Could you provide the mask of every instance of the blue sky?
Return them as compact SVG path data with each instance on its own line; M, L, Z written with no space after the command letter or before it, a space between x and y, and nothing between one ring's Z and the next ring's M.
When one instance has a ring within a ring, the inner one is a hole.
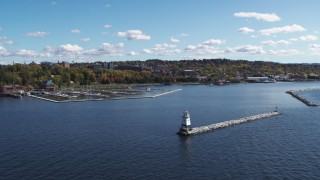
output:
M55 62L61 61L78 62L111 61L158 59L169 60L215 58L223 58L270 61L284 63L319 63L320 51L320 1L316 0L299 1L295 0L227 0L221 1L209 0L82 0L1 0L0 5L0 64L23 63L48 61Z

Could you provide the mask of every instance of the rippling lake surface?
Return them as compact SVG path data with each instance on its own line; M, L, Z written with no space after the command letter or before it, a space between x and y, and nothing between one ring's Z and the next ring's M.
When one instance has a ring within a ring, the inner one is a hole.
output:
M184 89L180 91L155 98L114 100L61 103L53 103L27 97L21 99L5 98L0 98L0 179L263 179L319 179L320 165L320 114L319 107L309 107L284 92L293 89L320 88L320 82L311 83L294 83L248 84L221 86L192 85L186 86L159 86L150 88L163 90ZM190 112L192 125L197 126L207 125L219 122L258 114L273 111L276 105L282 115L226 128L189 137L181 137L176 134L180 125L182 113L186 109ZM301 94L320 104L320 91L308 91Z

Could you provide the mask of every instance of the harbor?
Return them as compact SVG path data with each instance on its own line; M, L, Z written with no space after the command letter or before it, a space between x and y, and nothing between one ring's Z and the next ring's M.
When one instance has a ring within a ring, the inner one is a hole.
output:
M269 118L275 116L282 114L276 109L276 110L272 112L265 113L247 117L238 119L230 120L205 126L197 127L191 127L191 120L190 115L188 111L185 111L182 117L182 123L179 131L177 134L186 136L198 134L210 131L228 127L235 125L253 121L261 119Z

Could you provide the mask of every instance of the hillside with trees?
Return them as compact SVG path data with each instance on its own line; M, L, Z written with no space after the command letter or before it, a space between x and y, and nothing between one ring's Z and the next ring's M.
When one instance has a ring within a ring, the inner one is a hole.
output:
M135 84L158 83L178 83L189 82L212 83L219 80L225 80L235 83L240 82L251 76L264 76L276 78L279 80L303 81L308 80L318 80L320 72L320 64L284 64L271 62L239 60L219 59L206 59L202 60L189 60L171 61L157 60L135 61L106 62L84 63L76 63L65 65L65 63L54 63L44 62L40 64L33 63L27 64L0 65L0 85L18 84L28 86L35 88L40 88L42 81L51 80L58 86L68 86L72 84L84 85L97 84Z

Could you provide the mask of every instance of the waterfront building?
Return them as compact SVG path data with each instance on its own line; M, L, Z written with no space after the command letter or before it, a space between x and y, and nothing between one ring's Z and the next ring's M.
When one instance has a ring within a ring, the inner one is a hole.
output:
M43 82L41 86L41 88L45 90L46 91L54 91L56 87L56 86L53 82L52 80L47 80Z
M27 87L26 86L14 85L4 85L6 86L1 86L0 89L0 94L4 94L6 95L16 93L24 94L27 90Z

